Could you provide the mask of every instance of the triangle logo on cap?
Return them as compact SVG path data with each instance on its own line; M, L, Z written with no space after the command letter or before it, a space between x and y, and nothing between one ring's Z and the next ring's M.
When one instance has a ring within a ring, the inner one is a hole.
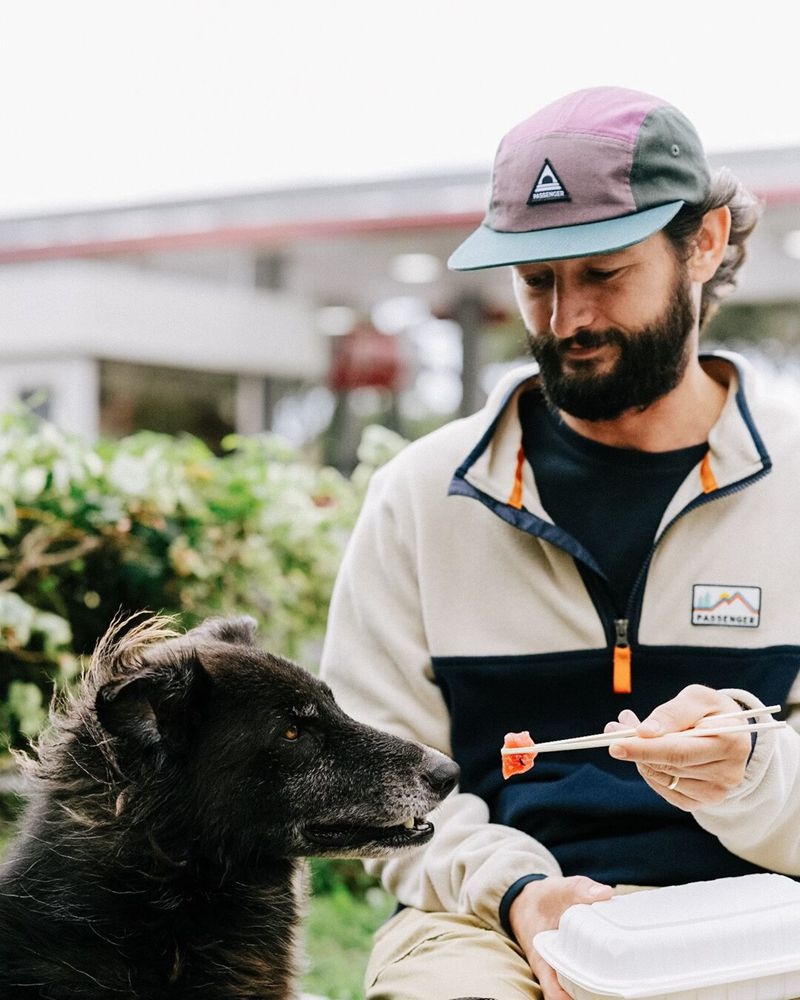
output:
M558 177L549 160L546 158L526 204L533 205L544 202L563 201L571 201L570 196Z

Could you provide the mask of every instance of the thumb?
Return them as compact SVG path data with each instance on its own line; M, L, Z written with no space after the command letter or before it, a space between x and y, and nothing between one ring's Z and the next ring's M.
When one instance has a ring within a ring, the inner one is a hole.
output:
M562 889L562 898L563 910L575 904L589 904L613 897L613 889L609 886L595 881L587 876L574 876L565 879Z
M690 685L682 690L676 697L657 707L638 727L638 736L655 737L670 733L676 733L694 726L708 711L712 711L715 703L714 699L719 697L716 692L701 685Z

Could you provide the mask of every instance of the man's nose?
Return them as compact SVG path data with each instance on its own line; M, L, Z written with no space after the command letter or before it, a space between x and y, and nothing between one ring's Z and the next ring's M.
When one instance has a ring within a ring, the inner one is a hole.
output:
M560 339L566 339L575 335L579 330L591 328L594 318L594 313L589 296L574 287L555 287L552 292L550 323L551 332Z

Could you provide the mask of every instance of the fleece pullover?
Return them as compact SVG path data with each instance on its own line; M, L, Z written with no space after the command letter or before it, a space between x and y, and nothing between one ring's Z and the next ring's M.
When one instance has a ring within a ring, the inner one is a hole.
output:
M800 877L800 735L793 729L759 735L743 783L722 804L687 814L669 805L645 785L632 765L616 761L603 749L542 756L528 774L503 782L499 751L505 731L528 729L540 741L599 731L625 707L642 717L691 682L726 690L746 706L782 703L789 714L800 699L800 621L795 594L800 553L800 408L777 399L742 358L720 353L702 358L705 370L727 388L727 402L709 436L708 449L676 490L623 607L590 551L547 516L522 444L518 399L538 384L534 365L512 372L495 390L483 410L414 442L375 475L334 589L322 669L344 709L363 720L452 755L462 767L460 787L435 813L436 835L427 848L373 864L400 903L423 909L471 913L498 929L514 894L531 875L584 874L608 883L664 885L770 869Z

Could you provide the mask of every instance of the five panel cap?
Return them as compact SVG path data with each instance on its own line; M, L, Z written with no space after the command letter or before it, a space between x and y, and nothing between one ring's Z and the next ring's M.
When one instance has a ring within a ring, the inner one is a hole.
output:
M638 243L667 225L684 204L701 204L710 191L710 170L699 136L691 123L676 107L652 95L622 88L598 87L577 91L554 102L513 128L501 141L494 162L490 205L482 224L454 251L447 264L453 270L470 270L607 253Z

